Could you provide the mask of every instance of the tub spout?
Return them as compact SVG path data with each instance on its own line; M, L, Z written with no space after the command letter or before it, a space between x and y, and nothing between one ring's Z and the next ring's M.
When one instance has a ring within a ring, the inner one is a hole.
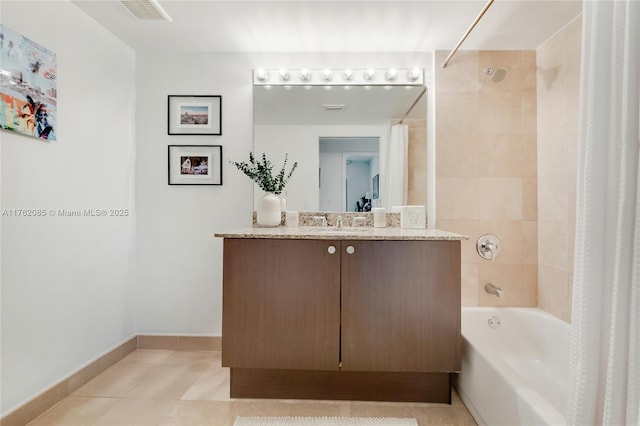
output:
M503 293L503 291L501 288L494 285L490 283L487 283L484 287L484 288L487 293L496 295L497 297L501 297Z

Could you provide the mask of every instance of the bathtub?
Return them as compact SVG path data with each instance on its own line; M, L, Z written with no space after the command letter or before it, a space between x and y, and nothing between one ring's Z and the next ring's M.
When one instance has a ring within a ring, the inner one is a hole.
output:
M454 386L478 424L495 426L564 425L567 401L570 325L536 308L463 308L462 319L462 371L454 380Z

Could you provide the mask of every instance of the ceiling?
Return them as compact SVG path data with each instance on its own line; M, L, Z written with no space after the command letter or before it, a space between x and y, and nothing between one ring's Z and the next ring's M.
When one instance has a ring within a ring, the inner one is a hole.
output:
M485 4L485 0L446 0L380 1L360 0L272 1L158 0L173 22L136 19L118 0L77 0L73 2L136 51L190 52L423 52L452 49L460 39ZM579 14L582 8L582 1L564 0L509 1L496 0L464 43L462 49L493 50L534 49Z

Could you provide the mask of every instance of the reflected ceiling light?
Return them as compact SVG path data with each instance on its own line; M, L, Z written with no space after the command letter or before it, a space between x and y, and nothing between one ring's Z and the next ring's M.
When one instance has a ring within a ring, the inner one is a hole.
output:
M324 69L322 72L322 76L323 80L327 81L331 81L333 77L333 74L331 70L329 69Z
M395 68L391 68L386 72L386 76L385 76L387 81L394 81L397 79L398 73L396 69Z
M344 88L345 91L347 91L351 90L352 86L348 85L345 85Z
M326 85L325 84L324 89L328 91L332 90L332 86L328 85Z
M305 90L309 90L313 87L310 85L305 85L304 88Z
M310 81L311 77L311 74L309 70L305 68L303 68L300 72L300 79L303 81Z
M270 85L265 85L264 88L266 90L271 90L272 88L272 86Z
M345 69L343 73L344 80L351 81L353 77L353 73L351 69Z
M330 111L343 110L345 107L345 105L343 104L323 104L324 109Z
M420 76L421 71L419 68L415 67L409 71L407 75L407 79L410 81L414 82L417 81Z
M286 90L291 90L292 88L292 86L290 85L285 85L284 88Z
M290 75L288 71L285 69L283 68L279 70L279 74L280 76L283 81L288 81L290 77Z
M363 87L365 88L364 89L368 91L372 89L372 86L368 85L367 85Z
M365 79L369 81L373 80L375 76L375 70L371 68L369 69L367 69L364 74Z
M266 70L261 68L256 71L256 77L258 80L263 82L267 80L268 78L268 74Z
M389 91L392 89L392 86L388 85L385 85L384 88L384 90Z

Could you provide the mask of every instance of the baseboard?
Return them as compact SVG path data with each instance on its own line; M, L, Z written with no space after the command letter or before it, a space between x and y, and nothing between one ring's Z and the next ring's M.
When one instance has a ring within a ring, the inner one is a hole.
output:
M32 421L98 375L136 349L198 350L221 350L221 336L175 336L137 335L124 342L71 375L15 409L0 419L0 426L23 426Z

